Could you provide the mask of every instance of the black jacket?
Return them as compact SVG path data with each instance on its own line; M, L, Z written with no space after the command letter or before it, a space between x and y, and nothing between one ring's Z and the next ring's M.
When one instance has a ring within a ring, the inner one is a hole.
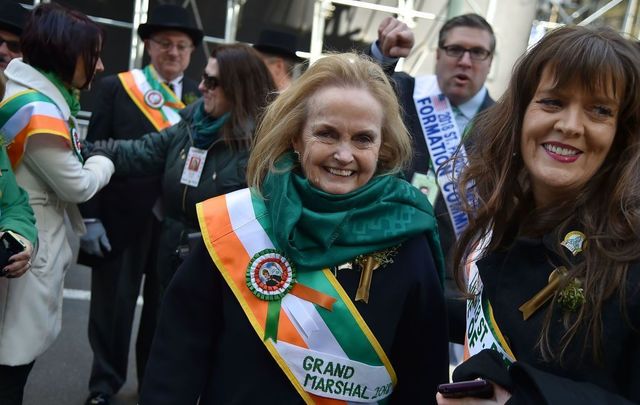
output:
M302 404L302 400L270 354L252 327L232 292L213 263L202 243L176 273L165 295L140 397L141 405L195 404L200 395L200 405L225 404ZM388 356L397 374L398 384L391 403L435 403L436 385L448 380L448 358L444 302L437 273L426 236L418 236L403 243L392 264L375 270L373 274L369 303L355 302L356 307ZM360 274L355 270L339 270L336 277L352 301L358 286Z
M518 308L531 298L547 284L549 275L554 268L561 265L570 266L554 247L556 238L550 234L540 239L519 238L507 251L491 254L477 263L484 286L484 293L491 304L496 322L518 361L509 368L495 366L501 362L493 360L491 351L483 351L458 367L453 378L459 380L480 377L488 378L510 387L514 396L511 404L579 404L583 405L610 404L624 404L628 401L640 402L640 264L633 264L628 271L626 301L627 320L622 311L617 293L602 306L603 358L601 364L593 360L590 345L585 345L585 336L590 332L582 329L569 347L562 361L544 361L537 345L548 305L543 306L528 319L524 320ZM565 311L557 304L553 311L550 332L550 341L554 344L560 342L564 329L562 319Z

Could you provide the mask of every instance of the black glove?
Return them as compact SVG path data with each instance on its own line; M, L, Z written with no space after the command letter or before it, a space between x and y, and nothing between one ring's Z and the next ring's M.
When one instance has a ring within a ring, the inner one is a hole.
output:
M89 157L98 155L106 157L113 161L114 161L119 142L119 141L109 138L110 139L95 141L93 144L93 146L89 154Z
M86 140L82 140L81 142L80 140L80 152L82 156L83 160L85 160L85 161L91 156L91 152L93 148L93 143Z

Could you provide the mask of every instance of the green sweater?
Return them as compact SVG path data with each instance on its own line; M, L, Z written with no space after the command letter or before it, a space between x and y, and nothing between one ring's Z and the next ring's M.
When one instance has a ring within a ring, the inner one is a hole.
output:
M35 248L37 238L37 229L35 225L35 219L33 211L29 203L29 195L17 184L5 147L1 147L0 158L0 231L12 231L22 236L30 241Z

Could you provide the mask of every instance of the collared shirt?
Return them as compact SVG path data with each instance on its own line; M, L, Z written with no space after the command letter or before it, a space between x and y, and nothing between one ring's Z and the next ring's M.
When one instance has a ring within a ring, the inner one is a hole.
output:
M455 107L453 105L452 107L455 111L457 107L458 112L455 114L456 122L460 130L461 136L465 128L478 112L487 94L487 88L483 85L481 89L468 101Z
M161 77L159 73L156 74L158 74L158 80L159 82L170 83L173 88L173 90L178 99L182 100L183 82L184 74L181 75L170 81L168 81ZM156 71L157 72L157 68Z

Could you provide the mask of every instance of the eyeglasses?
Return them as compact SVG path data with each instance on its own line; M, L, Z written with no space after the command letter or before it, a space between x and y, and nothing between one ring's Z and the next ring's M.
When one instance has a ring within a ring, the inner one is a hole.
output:
M21 52L20 43L19 41L10 41L3 39L5 38L0 37L0 46L5 43L7 47L10 52L15 53L19 53Z
M475 61L482 61L487 59L491 54L491 52L481 47L467 48L457 45L452 45L448 46L442 46L439 48L444 50L447 56L455 58L461 58L465 52L468 52L471 59Z
M162 51L170 51L174 46L179 53L184 53L190 51L194 48L192 44L186 43L174 43L170 41L166 40L158 40L151 38L150 40L158 45Z
M209 90L215 90L220 84L218 77L209 75L205 72L203 72L202 77L202 81L205 88Z

